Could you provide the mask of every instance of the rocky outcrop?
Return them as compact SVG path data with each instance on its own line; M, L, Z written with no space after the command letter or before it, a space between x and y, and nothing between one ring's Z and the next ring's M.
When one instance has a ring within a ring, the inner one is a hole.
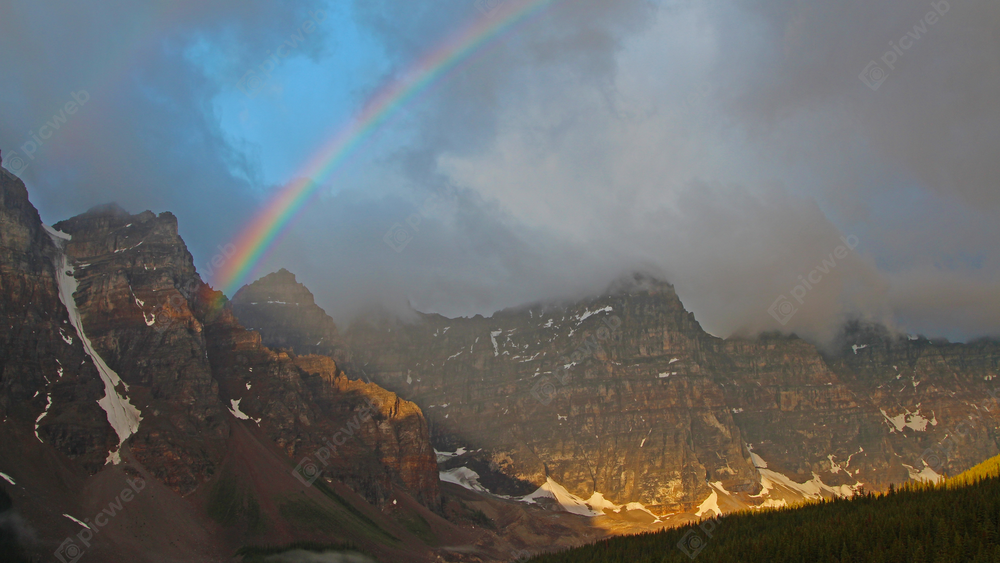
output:
M437 496L438 484L437 467L427 424L419 407L374 384L348 378L329 357L316 355L295 357L295 364L307 374L305 382L312 391L321 410L334 424L337 431L351 430L355 413L362 411L366 404L374 404L376 408L372 416L359 418L357 422L360 426L354 433L353 440L343 440L331 465L331 474L340 481L350 482L360 474L380 475L378 471L367 469L359 472L358 460L368 457L365 452L379 452L378 462L387 466L412 490L423 494L420 498L426 505L433 505ZM325 441L339 442L333 436L334 432Z
M641 276L624 279L602 296L574 303L530 306L501 311L490 317L450 319L417 313L414 323L385 318L360 320L344 333L348 372L362 369L372 380L421 406L427 418L435 448L446 452L465 447L466 455L445 460L445 470L461 464L479 474L479 483L500 494L522 495L552 479L583 500L598 492L617 506L636 501L658 515L681 510L695 511L714 495L731 500L731 507L779 503L801 496L847 494L860 485L876 490L909 480L956 472L997 453L998 410L992 406L992 379L997 375L1000 349L995 341L953 345L856 327L844 333L840 350L829 356L799 338L774 334L724 340L707 334L682 304L671 285Z
M336 357L341 346L339 331L333 321L315 302L313 294L287 270L282 269L241 288L232 298L233 312L247 328L261 332L264 345L274 349L291 349L300 354L317 354Z
M74 304L95 353L122 382L115 394L134 408L141 418L123 446L160 481L185 496L214 476L225 452L231 424L238 419L249 420L286 453L293 465L316 450L359 411L365 398L385 402L344 450L338 464L321 470L320 474L343 481L371 501L383 503L398 485L407 488L420 500L434 506L438 500L436 468L420 410L375 386L314 378L298 367L293 356L264 347L258 333L246 330L233 316L226 298L203 283L178 232L176 219L171 213L131 215L117 206L101 206L53 227L67 238L61 242L75 288Z
M102 466L116 439L106 415L98 405L105 392L94 364L87 355L60 299L56 278L57 248L30 202L24 183L4 170L0 170L0 315L0 400L0 427L16 426L31 439L48 444L92 473Z

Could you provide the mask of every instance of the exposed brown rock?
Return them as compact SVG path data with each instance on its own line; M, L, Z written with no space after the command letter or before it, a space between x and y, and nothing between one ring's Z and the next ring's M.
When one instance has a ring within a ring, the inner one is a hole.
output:
M357 322L343 335L352 361L381 385L420 405L430 425L433 443L439 450L480 449L471 465L485 483L504 484L493 472L538 486L549 476L585 500L596 490L615 503L640 502L658 514L695 508L710 495L709 483L719 482L730 491L759 492L761 477L750 456L751 449L775 470L802 484L818 475L827 486L864 484L871 491L905 481L929 464L938 472L955 473L997 453L998 410L991 394L1000 364L1000 346L994 341L952 345L855 329L844 334L841 350L829 358L800 338L775 335L725 340L706 334L681 303L671 285L638 276L596 298L566 305L534 306L501 311L490 318L452 319L426 314L411 324L388 319Z
M87 356L59 298L54 266L57 250L50 236L46 232L21 180L0 169L0 320L0 427L15 425L26 435L51 445L92 473L103 466L109 449L116 441L115 434L98 402L105 392L93 364ZM36 420L38 424L38 438L34 437Z
M263 346L259 333L245 330L233 316L226 298L203 283L178 232L176 218L168 213L131 215L114 205L97 208L55 226L73 237L64 246L75 268L78 285L76 301L91 341L105 361L129 387L128 397L144 416L137 433L126 442L132 453L161 481L185 496L212 477L221 459L234 416L246 416L288 454L292 465L317 449L363 406L358 396L378 397L387 402L385 414L377 413L344 450L336 476L373 502L383 502L396 486L413 487L412 493L433 507L438 501L436 466L420 410L373 386L347 382L314 385L288 354Z
M358 458L365 457L353 451L353 446L379 453L380 463L394 470L411 491L419 492L418 499L430 506L436 506L438 499L438 476L434 452L430 445L429 431L421 411L414 403L400 399L397 395L374 384L349 379L337 369L335 362L326 356L310 355L295 358L295 363L310 376L305 379L313 391L320 407L334 423L342 422L341 428L347 428L353 414L368 402L376 404L379 411L372 417L364 421L356 436L360 438L359 444L346 443L340 449L333 463L338 468L333 474L337 479L347 482L356 477Z
M282 348L293 349L299 354L318 354L336 357L342 344L338 330L332 319L315 302L313 294L287 270L283 269L267 275L237 291L232 300L233 312L245 326L262 334L264 345L275 349Z

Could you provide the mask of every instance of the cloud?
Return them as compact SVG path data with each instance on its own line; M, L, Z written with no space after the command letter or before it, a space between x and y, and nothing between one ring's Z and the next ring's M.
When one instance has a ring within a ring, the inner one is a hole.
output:
M951 0L922 3L800 0L698 2L686 0L580 0L559 2L498 37L405 106L331 176L259 270L260 274L287 266L317 295L317 300L342 323L371 303L458 315L487 314L509 305L595 295L631 268L663 271L706 328L719 335L775 328L828 339L845 319L859 316L954 339L1000 333L1000 316L988 305L1000 290L1000 191L996 190L1000 75L996 3ZM112 199L131 210L174 210L199 265L233 237L275 188L262 179L297 166L369 95L479 13L473 1L357 0L284 66L274 106L248 105L235 83L299 26L316 3L294 10L260 0L248 4L217 0L196 8L163 3L95 8L73 5L43 21L36 5L16 1L0 23L0 47L17 54L0 89L0 148L17 150L81 88L92 98L38 149L24 175L44 218L59 219ZM795 315L782 324L767 312L781 295L795 300ZM857 247L833 266L824 264L848 236L858 237ZM799 285L821 266L826 271L798 302ZM862 77L872 62L883 71L875 91ZM423 209L432 195L446 205Z
M16 151L29 166L19 171L44 219L52 223L113 200L134 213L147 209L176 212L181 219L182 232L198 255L225 242L255 208L257 197L249 180L258 172L253 155L230 143L211 109L211 101L225 84L235 85L242 73L265 58L267 50L281 43L317 3L308 1L293 9L268 1L213 0L197 4L160 1L142 2L69 3L58 8L19 0L6 3L4 17L0 22L0 49L12 55L6 59L0 89L0 143L8 168ZM59 114L78 92L85 92L89 99L66 118L55 132L40 129ZM52 133L29 157L23 148L37 136Z
M604 12L586 2L566 4L546 15L545 25L525 26L456 82L442 86L422 125L423 144L399 157L405 173L423 183L473 192L510 232L532 233L533 251L578 249L577 260L550 255L543 272L503 270L510 276L483 275L429 303L454 302L480 288L494 297L492 307L516 304L517 292L503 291L504 284L517 282L522 302L547 293L537 281L560 278L565 296L586 293L574 280L586 279L592 294L630 265L657 263L678 286L681 296L710 330L719 333L780 328L827 339L847 317L862 317L888 322L916 323L928 330L958 338L1000 331L976 303L1000 287L1000 255L993 245L997 214L995 153L998 107L988 102L997 91L996 39L988 27L998 8L984 3L939 4L935 24L918 23L935 7L900 2L835 4L801 0L772 5L749 2L659 4L654 14L647 3L603 3ZM852 234L861 244L813 289L786 326L766 314L770 303L790 291ZM915 24L926 28L876 92L858 78L870 59L882 60L890 42L912 32ZM379 28L389 45L416 34L401 18ZM943 300L913 287L944 288L944 278L968 299ZM484 223L453 226L455 238L477 238ZM421 265L411 264L415 276L407 295L431 296L419 280ZM491 254L461 257L485 267ZM504 245L495 252L523 255L517 245ZM949 263L944 277L926 265ZM460 125L448 116L479 116ZM444 245L436 248L444 256L460 257ZM565 35L559 22L566 22L578 33Z

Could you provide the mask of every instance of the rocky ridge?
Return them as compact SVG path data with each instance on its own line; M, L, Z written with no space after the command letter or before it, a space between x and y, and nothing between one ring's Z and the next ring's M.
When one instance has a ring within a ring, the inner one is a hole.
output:
M264 345L272 349L293 348L299 355L318 354L336 358L342 345L337 327L325 311L316 304L313 294L288 271L282 270L265 276L255 282L240 289L231 300L233 311L242 324L261 333Z
M479 485L499 494L523 496L539 488L560 488L599 515L605 507L633 505L661 523L671 513L707 514L749 506L774 506L806 497L849 495L857 488L883 489L890 484L957 472L997 453L997 409L992 407L993 380L1000 368L1000 346L994 341L954 345L854 326L845 331L838 353L828 356L800 338L772 334L750 339L720 339L706 333L682 304L670 284L636 275L596 298L568 304L530 306L501 311L492 316L455 319L419 314L416 323L383 318L358 321L343 334L347 372L363 372L375 382L422 406L437 450L462 454L439 456L444 471L472 470ZM957 440L956 425L975 419Z
M53 226L69 236L64 249L75 269L76 304L97 354L120 376L144 420L128 444L129 450L163 482L185 495L212 476L233 417L251 420L291 458L299 458L324 446L324 440L344 425L360 402L352 396L374 389L354 390L345 397L331 382L308 386L306 375L288 354L263 347L258 333L245 330L234 318L223 295L203 284L178 233L176 218L170 213L131 215L116 206L105 206ZM352 437L352 460L340 456L331 463L347 466L367 457L368 470L357 474L329 469L371 501L381 504L391 493L394 480L401 479L421 500L433 505L437 498L433 461L419 409L391 410L398 401L390 394L381 394L390 404L365 422ZM403 450L405 455L386 460L378 457L384 449ZM316 402L316 393L325 393L326 413ZM402 478L400 459L406 459L408 481Z
M13 501L4 505L2 519L21 522L14 534L34 557L64 548L67 539L102 561L217 560L249 541L270 542L352 540L392 558L408 552L416 562L435 558L428 534L458 542L496 542L496 537L472 538L428 509L440 510L441 496L429 431L419 407L376 385L348 379L333 360L272 351L234 319L228 301L201 281L170 213L131 215L115 205L102 206L51 227L43 225L20 179L0 170L0 352L0 487ZM110 502L123 502L121 486L142 481L122 513L90 540L77 539L86 516L101 514ZM400 512L431 527L417 536L392 515ZM318 453L333 440L340 446L325 457Z

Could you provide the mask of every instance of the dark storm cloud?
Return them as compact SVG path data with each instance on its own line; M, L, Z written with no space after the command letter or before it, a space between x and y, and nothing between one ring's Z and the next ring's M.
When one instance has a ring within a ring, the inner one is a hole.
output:
M915 331L962 338L1000 331L1000 200L998 158L1000 100L1000 7L994 3L951 0L928 2L721 1L564 0L512 29L406 106L304 212L258 273L287 266L316 294L318 301L342 323L371 303L465 316L541 300L574 298L599 292L631 268L663 272L706 328L718 335L775 328L828 339L844 319L861 316ZM225 136L213 112L212 102L300 23L306 9L219 1L195 9L139 8L123 3L100 11L77 5L57 14L31 3L16 4L0 23L0 45L14 56L0 90L0 147L16 149L82 88L92 97L39 151L24 174L44 216L52 221L112 199L134 212L147 208L177 212L185 237L202 263L251 216L267 192L256 177L258 149ZM386 54L389 80L479 12L475 0L416 3L393 0L354 1L354 14ZM132 35L140 37L117 81L94 81L93 62L112 58ZM784 295L795 311L788 319L768 312ZM316 41L303 52L319 60L323 55ZM374 86L344 81L343 87L374 91ZM843 238L858 243L845 255Z
M6 54L0 86L0 143L8 169L14 156L20 156L27 166L17 173L27 182L34 203L51 223L112 200L134 213L147 209L175 212L181 219L181 231L197 255L206 254L217 244L224 244L257 203L246 179L254 175L255 166L246 153L226 142L210 106L221 82L236 84L243 72L265 58L266 50L281 42L315 5L312 1L291 6L269 2L215 0L207 2L131 2L69 3L7 2L0 23L0 48ZM210 43L226 53L228 59L211 69L197 63L199 46ZM90 97L54 131L40 129L77 97ZM25 153L38 134L52 134L30 155Z
M439 309L478 294L469 312L481 312L558 292L535 289L561 285L564 297L598 291L631 265L658 264L709 329L719 333L779 328L826 339L845 318L862 317L958 338L1000 331L1000 256L991 241L997 240L997 163L999 51L994 27L1000 8L992 4L946 0L938 3L788 2L564 2L507 39L459 77L448 81L425 106L419 147L398 156L404 172L419 185L473 191L496 209L491 227L531 234L531 244L498 244L481 253L437 245L442 260L466 265L470 272L444 296L422 280L429 267L420 262L396 268L413 276L404 291ZM436 25L422 17L389 17L391 2L375 2L372 27L399 52ZM793 317L780 324L767 310L782 294L802 294L800 279L819 276L817 265L826 271L820 284L810 284ZM487 233L486 222L452 225L453 237L474 240ZM832 267L826 265L844 237L857 237L858 246ZM875 91L863 78L873 60L883 73ZM523 261L528 248L549 260ZM459 271L453 265L439 264L436 271Z

